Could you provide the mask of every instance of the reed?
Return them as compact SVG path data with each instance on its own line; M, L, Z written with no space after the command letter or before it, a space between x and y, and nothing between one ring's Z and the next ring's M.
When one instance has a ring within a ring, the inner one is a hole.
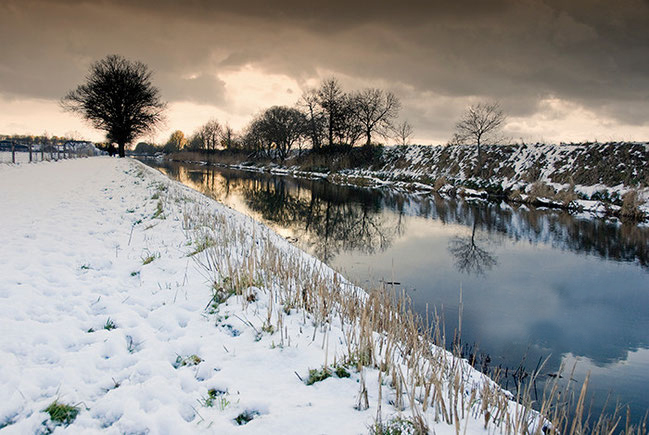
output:
M559 384L559 376L546 384L541 398L537 397L534 386L542 365L525 382L521 381L514 395L496 383L501 373L493 371L490 378L474 369L470 361L462 357L458 331L450 351L446 350L446 333L442 316L434 308L429 319L415 314L411 301L405 293L386 286L361 290L321 263L282 240L275 234L250 219L235 218L197 201L179 198L188 194L181 189L159 190L159 203L167 207L175 204L183 209L182 224L194 249L190 253L212 286L213 296L208 305L214 307L233 296L247 309L255 306L256 294L262 291L268 299L260 330L268 334L279 334L277 339L282 347L291 345L291 333L286 323L288 317L297 315L304 324L313 327L311 342L319 343L325 354L322 369L311 372L313 382L331 376L329 335L333 326L342 330L341 345L334 350L333 368L355 369L360 380L356 408L362 410L376 405L376 420L370 431L376 433L390 433L389 428L407 427L418 433L427 433L432 424L447 424L458 433L465 432L469 423L481 425L488 432L534 434L551 432L564 434L646 433L646 423L636 426L628 424L621 426L621 410L617 408L612 415L602 414L594 417L586 410L587 378L578 394ZM368 379L378 378L376 395L368 395ZM379 404L370 403L370 397L378 397Z

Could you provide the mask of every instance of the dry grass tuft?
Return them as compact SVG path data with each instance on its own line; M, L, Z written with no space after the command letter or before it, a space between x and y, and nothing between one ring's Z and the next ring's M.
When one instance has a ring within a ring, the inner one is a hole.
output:
M489 432L539 434L550 430L563 434L594 433L609 433L618 426L620 415L602 415L593 420L583 413L587 381L575 401L575 394L559 385L557 376L554 381L546 383L542 397L536 398L532 386L538 371L532 375L529 383L520 385L515 396L475 370L467 360L460 357L460 346L454 346L454 353L447 351L446 332L436 309L430 322L415 314L406 293L383 287L365 292L353 286L319 262L281 241L267 229L249 221L243 223L230 219L223 213L211 212L191 201L176 201L168 197L164 204L184 204L183 225L193 240L210 240L193 257L213 284L213 296L208 305L215 311L220 303L235 294L244 308L255 303L254 292L264 292L270 297L264 324L269 326L264 332L279 333L280 346L290 346L290 337L282 322L287 315L300 315L314 325L313 342L318 332L322 333L323 349L328 346L327 331L334 325L343 331L343 354L333 366L355 367L360 377L357 410L367 409L371 404L368 399L367 378L379 374L379 397L388 397L391 405L386 412L399 414L402 420L389 419L382 423L380 404L373 433L394 433L396 427L414 427L414 433L426 433L432 424L448 424L459 433L468 419L480 421ZM313 383L333 375L325 359L323 369L313 371ZM539 183L531 193L542 197L551 191ZM646 429L629 426L629 430L640 433ZM405 418L400 412L409 413Z

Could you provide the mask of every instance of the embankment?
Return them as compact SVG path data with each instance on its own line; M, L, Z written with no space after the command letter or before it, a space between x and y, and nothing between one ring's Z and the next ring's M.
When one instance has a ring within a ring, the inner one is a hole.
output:
M213 154L179 153L168 157L174 160L204 162L248 170L264 171L301 177L319 177L340 184L352 184L370 187L387 186L400 189L425 192L436 191L446 194L499 199L541 206L587 211L599 216L616 216L637 221L646 219L649 209L646 203L649 198L649 143L607 143L561 144L522 144L481 147L480 156L475 146L426 146L366 147L349 150L293 153L283 162L279 163L267 157L257 157L250 154L217 153Z

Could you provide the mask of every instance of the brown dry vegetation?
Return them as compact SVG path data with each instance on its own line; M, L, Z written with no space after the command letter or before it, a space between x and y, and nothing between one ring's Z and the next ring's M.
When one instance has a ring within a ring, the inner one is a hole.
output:
M620 212L623 218L626 218L635 221L640 221L646 217L642 211L641 211L640 207L645 202L641 200L638 194L637 190L631 190L623 195L622 200L622 206Z
M221 213L211 212L187 199L181 194L170 189L160 194L165 196L164 204L184 204L183 226L191 240L210 241L194 258L214 284L213 288L219 300L236 294L244 306L252 305L257 297L251 297L252 284L269 294L270 303L265 314L269 330L279 331L281 345L290 345L290 336L286 336L283 326L286 316L295 312L314 326L314 341L317 334L325 334L334 325L341 328L345 336L345 353L338 358L344 365L354 368L360 375L358 410L369 406L364 378L371 376L379 376L379 385L387 383L396 397L395 410L408 409L408 422L420 433L428 433L427 423L449 424L460 434L463 420L470 416L481 421L487 430L497 433L542 433L553 428L556 433L574 434L589 433L612 433L624 430L628 433L646 433L646 427L622 427L623 417L618 407L613 415L604 415L592 418L584 413L587 381L579 393L562 388L557 382L548 384L539 401L534 401L531 381L513 396L491 381L476 382L469 362L459 357L459 346L454 346L455 355L444 350L448 340L439 315L434 309L427 321L415 315L405 294L398 294L389 288L372 289L366 293L346 283L341 277L292 247L281 245L269 231L247 228ZM537 424L534 406L544 418L546 424ZM380 420L373 430L381 432L384 427Z

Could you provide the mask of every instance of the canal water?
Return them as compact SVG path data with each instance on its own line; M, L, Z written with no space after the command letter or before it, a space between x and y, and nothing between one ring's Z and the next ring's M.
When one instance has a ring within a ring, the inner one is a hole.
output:
M419 313L435 308L443 313L446 332L458 328L460 292L462 296L462 341L469 351L481 355L480 365L508 367L510 375L520 366L529 372L537 367L540 359L548 358L539 378L540 391L544 381L552 378L565 365L564 379L579 388L587 373L591 374L589 389L594 414L609 396L624 406L629 405L635 423L643 418L649 405L649 228L575 216L567 212L512 206L504 203L442 198L433 194L419 195L401 193L388 189L368 189L334 185L323 180L309 180L207 166L147 160L148 164L177 180L263 223L367 289L388 281L405 290ZM515 380L504 377L502 382L512 389ZM577 361L571 381L569 374Z

